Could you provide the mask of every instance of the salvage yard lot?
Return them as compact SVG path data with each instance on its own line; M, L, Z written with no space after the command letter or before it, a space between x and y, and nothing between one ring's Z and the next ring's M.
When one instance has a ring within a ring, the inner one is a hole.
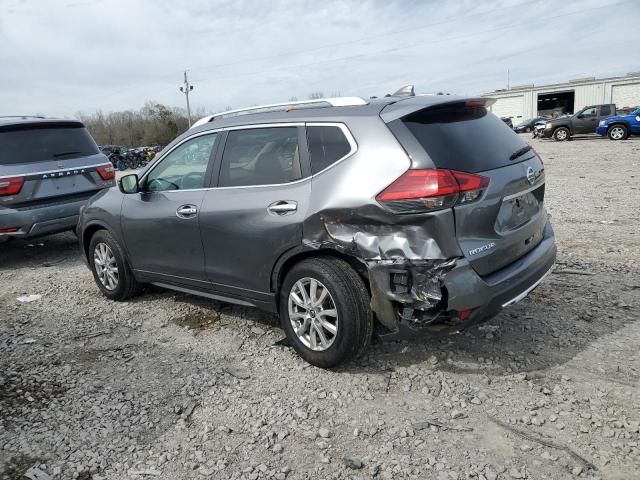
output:
M547 176L546 202L556 233L559 250L558 269L529 297L481 327L457 336L438 336L402 343L374 343L364 358L331 372L309 366L281 341L285 336L274 317L257 311L157 289L123 304L103 299L81 259L74 235L66 234L0 245L0 478L17 479L34 466L58 479L336 478L539 479L581 478L632 479L640 469L640 353L640 142L585 138L563 143L536 140L530 141L545 161ZM18 302L19 295L42 295L37 301Z

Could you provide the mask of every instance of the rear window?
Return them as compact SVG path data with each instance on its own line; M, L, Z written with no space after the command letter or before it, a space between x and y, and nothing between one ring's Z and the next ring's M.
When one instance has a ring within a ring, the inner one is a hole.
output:
M86 129L82 127L41 127L35 128L31 127L26 129L0 131L0 165L26 164L51 160L57 160L81 157L100 153L94 141Z
M464 107L449 107L437 109L425 109L402 118L404 123L431 158L436 167L474 173L503 167L530 158L531 154L525 154L511 161L510 156L527 145L524 141L497 117L489 112L483 107L474 108Z
M307 129L307 138L310 157L312 175L317 173L336 162L351 152L351 145L340 128L336 126L309 126Z

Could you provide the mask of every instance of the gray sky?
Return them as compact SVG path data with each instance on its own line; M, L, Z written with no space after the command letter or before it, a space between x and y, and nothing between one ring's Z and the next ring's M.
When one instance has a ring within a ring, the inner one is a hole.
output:
M184 106L184 97L178 90L185 68L195 86L191 107L217 111L227 108L307 98L310 93L369 96L390 93L405 84L413 83L420 94L440 91L472 95L506 86L508 68L512 84L532 83L541 84L588 76L612 76L640 70L638 35L640 23L640 0L496 0L483 2L474 0L425 1L241 0L138 0L0 0L0 115L40 113L51 116L74 116L76 112L109 111L140 108L148 99L174 106Z

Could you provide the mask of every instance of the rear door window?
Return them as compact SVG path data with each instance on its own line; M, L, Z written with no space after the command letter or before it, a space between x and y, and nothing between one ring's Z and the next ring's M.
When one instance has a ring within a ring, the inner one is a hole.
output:
M517 159L509 160L513 153L528 145L497 117L482 107L448 106L441 108L430 108L419 111L404 117L402 121L428 154L437 168L442 168L474 173L499 168L528 159L534 153L521 155Z
M220 171L219 182L219 187L227 187L284 184L297 180L302 178L299 154L298 135L298 127L276 127L272 128L258 128L229 131L225 145Z
M342 129L337 126L307 126L307 138L310 157L311 169L311 173L314 174L319 172L343 158L351 152L351 146Z
M54 160L61 160L93 155L99 153L97 146L87 130L83 127L44 127L0 130L0 165L26 164Z
M604 105L600 107L600 115L603 116L607 116L612 114L610 105Z

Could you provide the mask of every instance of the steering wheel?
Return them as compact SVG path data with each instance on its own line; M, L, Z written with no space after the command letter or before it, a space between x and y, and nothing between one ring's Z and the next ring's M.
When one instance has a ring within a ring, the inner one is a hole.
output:
M197 188L201 188L203 184L203 180L204 174L199 172L191 172L186 175L181 179L180 184L182 189ZM193 185L190 185L190 182L193 182Z
M160 178L153 178L147 181L147 190L150 191L180 190L180 186L170 181Z

